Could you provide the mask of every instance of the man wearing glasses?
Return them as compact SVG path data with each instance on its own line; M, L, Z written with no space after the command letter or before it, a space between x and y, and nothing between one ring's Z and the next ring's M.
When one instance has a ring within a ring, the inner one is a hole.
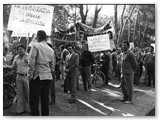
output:
M77 80L78 72L79 60L79 56L78 54L74 52L74 46L71 44L67 44L66 47L69 52L69 55L67 56L68 60L66 67L66 70L68 78L68 83L70 87L70 92L71 96L68 100L69 103L72 104L70 103L75 103L76 97L76 92Z

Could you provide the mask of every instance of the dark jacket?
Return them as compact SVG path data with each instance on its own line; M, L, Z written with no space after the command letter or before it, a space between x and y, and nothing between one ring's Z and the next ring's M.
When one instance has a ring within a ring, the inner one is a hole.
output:
M138 67L137 62L135 58L134 53L129 50L128 50L126 54L126 56L123 60L122 65L122 73L125 74L129 74L135 72L137 68Z
M74 75L78 75L79 59L79 55L77 53L73 53L71 57L68 61L68 63L66 67L66 69L69 69L69 73L73 73Z
M83 51L81 55L81 66L88 66L94 63L94 59L92 53L89 51Z

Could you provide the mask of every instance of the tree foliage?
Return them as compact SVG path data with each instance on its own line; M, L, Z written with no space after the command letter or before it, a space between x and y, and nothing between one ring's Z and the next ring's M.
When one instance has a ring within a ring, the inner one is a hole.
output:
M51 4L51 6L54 6L54 12L53 27L57 27L60 29L66 30L70 25L73 25L80 21L85 24L94 27L100 27L102 26L110 19L114 20L115 31L117 36L117 41L119 41L119 45L123 40L129 40L129 42L134 42L136 46L141 46L139 47L151 45L150 44L150 43L155 42L153 38L155 37L155 5L153 4L148 4L132 5L134 4L126 5L114 5L115 10L114 12L114 16L110 17L111 16L103 15L99 14L101 10L102 6L97 7L99 6L94 5L95 7L94 15L93 16L89 16L88 14L90 10L89 4L83 5L85 4L69 4L67 5L63 4L59 5L55 4ZM3 7L3 22L4 28L6 28L8 22L11 5L9 4L4 4Z

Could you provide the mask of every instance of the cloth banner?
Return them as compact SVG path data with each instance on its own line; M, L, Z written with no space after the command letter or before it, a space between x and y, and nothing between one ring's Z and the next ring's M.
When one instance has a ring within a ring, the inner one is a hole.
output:
M13 30L19 31L23 31L29 33L37 33L38 30L43 30L45 31L47 35L51 35L52 25L53 15L54 7L47 5L12 5L11 8L9 19L8 26L8 28L6 29L10 30L15 31Z
M112 21L110 19L110 21L106 23L106 24L99 28L93 28L86 25L82 23L76 23L74 27L73 25L70 29L66 30L58 29L59 28L55 26L56 30L55 28L55 31L52 32L52 38L57 39L69 41L79 41L83 40L84 36L86 36L87 37L96 35L109 34L110 37L108 38L112 39L114 34L115 34L115 33Z
M103 26L99 28L93 28L86 25L82 23L79 23L81 28L82 28L85 34L91 35L95 35L100 34L105 32L112 27L110 25L111 21L110 21Z

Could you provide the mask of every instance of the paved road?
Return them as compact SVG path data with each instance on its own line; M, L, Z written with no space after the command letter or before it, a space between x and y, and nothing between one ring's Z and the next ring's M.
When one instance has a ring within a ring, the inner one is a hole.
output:
M108 86L104 86L100 88L97 88L93 85L92 91L89 92L83 91L83 85L80 80L80 90L77 91L77 100L75 104L69 104L67 101L70 95L65 93L63 93L63 90L61 86L60 81L56 81L56 103L50 106L50 116L145 116L149 111L153 109L155 104L155 89L151 87L146 87L143 85L135 85L134 93L134 97L133 104L125 104L119 101L120 100L122 96L120 88L118 88L118 80L114 78L113 77ZM10 108L3 111L3 115L6 116L16 116L15 107L15 105L14 105L10 107ZM30 116L29 112L23 114L20 116Z

